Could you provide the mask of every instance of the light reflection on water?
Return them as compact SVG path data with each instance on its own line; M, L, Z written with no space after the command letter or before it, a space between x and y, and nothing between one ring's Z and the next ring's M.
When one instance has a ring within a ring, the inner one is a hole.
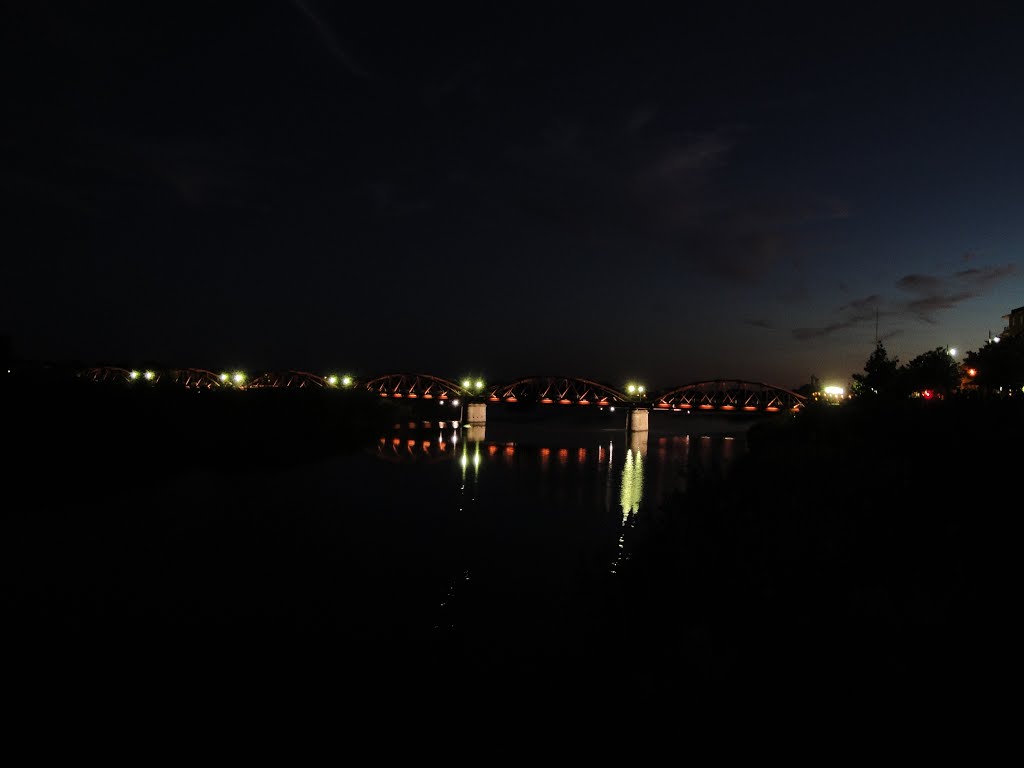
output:
M429 426L404 424L372 441L365 451L270 470L239 473L189 472L166 483L147 510L169 520L181 520L182 510L194 510L201 532L211 519L219 521L220 545L204 545L221 563L242 557L243 565L216 573L237 609L287 622L294 616L329 623L365 652L405 637L493 656L514 654L577 636L596 609L579 598L611 580L629 549L630 536L649 515L666 514L660 500L684 488L697 473L724 472L745 448L745 436L700 431L629 434L623 429L533 424L491 424L473 430L434 423ZM217 594L204 579L200 601ZM191 562L198 556L185 549L175 561ZM205 543L206 532L186 540Z
M593 575L599 568L615 574L628 544L627 535L643 516L664 514L662 503L667 496L684 491L696 475L724 474L745 446L745 433L629 433L623 429L567 428L498 424L468 428L405 430L399 435L381 436L371 453L383 461L403 465L438 465L438 480L448 477L458 490L457 510L476 514L474 536L466 541L469 548L480 546L479 552L467 552L466 561L483 560L488 570L507 582L535 582L541 590L546 578L566 579L566 551L583 560L569 565ZM543 542L561 539L566 547L554 551ZM528 562L530 573L523 572L522 562Z

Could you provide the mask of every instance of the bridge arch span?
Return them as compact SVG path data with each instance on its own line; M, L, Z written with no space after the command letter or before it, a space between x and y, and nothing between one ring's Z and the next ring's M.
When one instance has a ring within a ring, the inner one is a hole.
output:
M632 400L627 395L605 384L582 378L562 376L529 376L512 382L490 387L483 398L490 403L507 403L534 402L544 404L579 405L597 405L601 406L623 404Z
M469 394L460 386L454 382L443 378L427 374L392 373L376 377L361 384L364 388L383 397L447 401L456 397L464 397Z
M694 382L670 389L655 397L652 402L652 408L656 410L716 411L758 413L795 412L804 406L806 398L790 390L761 382L731 379L714 380Z
M250 380L247 385L248 388L288 388L293 389L316 388L324 388L328 386L328 382L326 378L317 374L296 370L266 372Z

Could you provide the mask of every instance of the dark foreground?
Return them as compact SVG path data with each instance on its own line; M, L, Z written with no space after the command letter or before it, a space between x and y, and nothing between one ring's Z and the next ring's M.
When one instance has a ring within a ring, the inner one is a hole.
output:
M354 701L410 699L510 702L524 698L697 701L708 692L746 694L799 691L825 697L978 694L1006 673L1006 620L1013 613L1011 524L1019 508L1021 401L909 404L896 408L826 408L750 429L750 451L725 482L709 477L634 529L625 567L579 599L552 627L545 650L526 656L501 650L499 616L474 633L414 634L346 626L339 575L317 556L321 537L341 535L318 519L247 510L247 537L237 562L217 560L225 539L239 529L238 511L209 509L170 521L102 503L112 483L143 492L169 461L205 462L229 471L348 449L394 416L353 402L349 410L309 398L304 420L265 407L257 430L274 450L253 448L253 412L146 401L131 405L70 398L54 409L25 392L8 392L9 438L20 448L7 465L2 537L3 606L10 683L29 692L116 689L142 703L209 695L231 699L328 694ZM348 424L352 444L320 441L311 423Z

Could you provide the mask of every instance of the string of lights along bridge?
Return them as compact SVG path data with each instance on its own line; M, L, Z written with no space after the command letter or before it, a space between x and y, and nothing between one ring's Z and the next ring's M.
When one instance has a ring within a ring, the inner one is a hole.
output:
M323 375L297 370L264 373L251 377L242 372L215 372L198 368L157 371L143 371L110 366L87 369L83 374L92 381L149 384L168 382L190 389L233 389L237 390L282 389L364 389L385 398L457 404L464 403L467 409L467 423L484 422L487 405L526 403L567 406L624 407L645 415L651 410L762 413L797 412L804 406L807 398L790 390L761 382L732 379L706 380L668 387L653 392L638 382L627 383L620 389L604 383L572 376L528 376L496 384L477 378L465 378L458 381L439 376L420 373L392 373L366 378L335 374Z

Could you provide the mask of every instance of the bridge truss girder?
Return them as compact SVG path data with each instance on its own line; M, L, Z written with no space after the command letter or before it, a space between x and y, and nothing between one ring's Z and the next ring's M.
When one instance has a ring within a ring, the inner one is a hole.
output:
M247 388L288 388L293 389L316 388L324 388L328 386L327 379L322 376L304 371L292 370L277 372L266 372L254 378L247 384Z
M447 401L457 397L467 397L468 393L456 383L439 377L425 374L408 374L397 373L380 376L366 381L362 386L368 390L376 393L383 397Z
M597 405L602 406L623 404L632 400L627 395L604 384L574 377L556 376L533 376L492 387L487 392L485 398L486 402L499 403L534 402L544 404L580 405Z
M115 366L97 366L86 370L83 374L85 378L95 382L128 382L132 381L131 371L127 369Z
M724 411L772 413L777 412L796 412L805 405L805 398L797 393L760 382L737 380L716 380L692 383L671 389L653 399L652 407L656 410Z
M215 389L220 388L223 384L220 375L206 369L194 368L187 368L170 371L169 376L174 383L178 384L190 389Z

